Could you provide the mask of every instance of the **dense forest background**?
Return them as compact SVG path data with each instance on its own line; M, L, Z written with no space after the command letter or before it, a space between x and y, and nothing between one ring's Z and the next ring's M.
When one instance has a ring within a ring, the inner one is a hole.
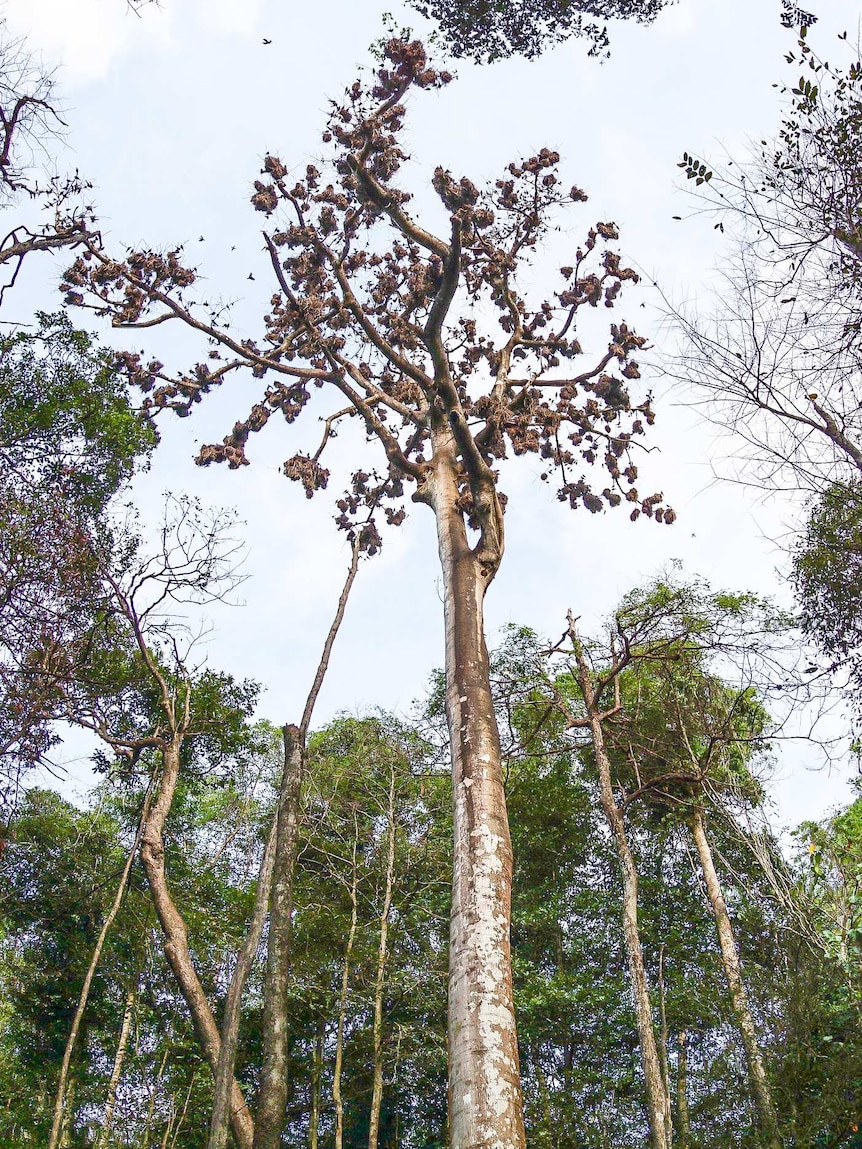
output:
M579 68L615 69L615 35L652 36L666 13L660 0L578 0L506 5L421 0L402 14L427 40L389 16L355 80L322 111L290 106L322 128L314 156L267 153L246 188L256 234L254 270L218 283L196 263L207 237L115 239L85 173L64 164L76 129L61 86L29 44L0 28L0 287L0 1140L11 1147L401 1148L862 1147L862 799L858 794L862 564L862 63L854 36L785 1L774 5L786 58L764 61L778 88L770 137L716 160L680 138L674 176L687 187L687 213L724 243L716 296L683 305L654 283L663 317L649 330L638 292L647 278L613 223L569 176L566 158L531 137L489 181L432 164L416 192L409 162L427 141L410 127L419 109L512 59L539 75L551 53L568 50ZM713 427L716 485L730 480L756 505L780 505L781 534L768 542L782 578L774 596L710 582L678 559L643 567L656 532L708 533L743 571L728 524L679 512L666 459L684 439L670 404ZM338 548L319 552L299 534L284 567L304 574L262 594L245 567L255 506L232 511L197 498L201 472L170 459L177 417L196 430L195 461L219 492L274 449L286 500L313 504ZM510 558L538 584L558 536L568 599L542 603L557 629L543 635L511 600L508 625L491 630L482 612ZM801 770L812 792L837 775L851 798L789 828L775 820L785 770ZM372 698L384 648L388 677L427 683L410 707L330 701L346 673ZM543 496L564 511L539 562L508 522ZM437 534L407 574L394 561L421 515ZM273 664L303 686L283 713L259 680ZM300 634L306 584L329 611L312 651ZM602 619L587 606L586 575L625 589ZM438 628L439 665L417 666L415 631ZM218 635L226 617L246 618L242 659ZM627 521L627 560L601 534L617 518ZM70 784L66 763L84 754L86 790ZM238 291L264 280L261 314ZM158 7L141 2L125 15L158 22ZM421 595L437 586L433 620ZM361 587L374 570L373 608Z

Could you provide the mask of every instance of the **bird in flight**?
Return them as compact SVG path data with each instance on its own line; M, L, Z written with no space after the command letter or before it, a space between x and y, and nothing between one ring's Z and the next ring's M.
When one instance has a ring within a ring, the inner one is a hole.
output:
M272 43L272 39L263 38L262 43L266 46L270 45Z

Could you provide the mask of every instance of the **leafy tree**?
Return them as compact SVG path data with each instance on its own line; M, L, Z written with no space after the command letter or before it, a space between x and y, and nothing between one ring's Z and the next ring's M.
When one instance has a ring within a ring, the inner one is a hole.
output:
M862 1017L859 1006L860 950L860 903L859 828L860 803L858 799L837 814L818 823L804 823L795 834L799 847L791 875L791 893L797 913L796 928L787 935L779 985L782 1021L781 1040L777 1048L776 1087L794 1144L816 1146L838 1144L855 1148L861 1143L859 1114L862 1101Z
M96 572L99 551L109 546L105 520L108 504L156 445L152 423L132 408L123 377L113 368L111 356L84 333L74 329L65 315L40 315L37 331L0 338L0 703L0 760L2 764L2 803L9 818L21 773L46 754L57 737L51 727L53 701L39 666L51 650L84 649L97 619L100 596Z
M11 1146L46 1142L51 1125L53 1083L59 1073L76 1004L73 987L80 984L101 923L111 901L124 854L118 822L108 809L79 811L50 791L29 791L15 822L14 838L3 855L3 893L0 905L5 970L2 991L5 1008L2 1043L7 1061L3 1079L3 1137ZM83 1107L99 1098L102 1083L98 1062L98 1034L110 1028L117 1007L116 986L129 980L141 953L142 939L126 917L122 944L109 950L93 984L72 1070L76 1107ZM135 907L140 915L141 903L138 896Z
M835 483L826 488L813 502L802 534L795 545L793 560L793 579L803 630L820 651L837 665L849 666L858 695L860 673L859 654L862 647L862 618L859 607L862 600L862 501L862 480L845 483Z
M632 19L645 23L651 22L670 0L517 0L507 3L496 0L411 0L411 4L424 16L439 22L441 34L454 55L489 62L514 55L535 56L548 46L574 36L585 36L590 43L590 55L606 54L610 46L605 20Z
M532 667L533 712L545 710L535 728L541 729L555 710L561 714L569 732L590 731L580 750L597 779L593 797L604 813L622 874L622 918L647 1092L652 1144L668 1144L672 1123L664 981L659 963L658 981L662 1023L658 1033L655 1022L655 980L650 987L649 962L642 935L643 899L640 867L653 865L650 823L687 828L697 846L730 993L728 1014L741 1032L760 1123L768 1145L780 1144L774 1108L757 1039L757 1029L742 980L736 942L706 830L704 811L724 792L737 801L759 801L762 793L748 772L747 763L763 747L768 718L750 683L752 667L778 638L779 628L787 624L750 596L713 595L696 586L677 586L661 581L627 596L614 618L607 643L584 643L569 620L572 651L552 674L530 651L520 664ZM726 660L736 649L746 667L741 686L731 688L709 669L719 656ZM661 850L686 848L686 835L675 845L666 838ZM562 656L567 635L550 653ZM637 813L640 805L649 816L644 827ZM645 850L638 849L644 828L647 832ZM517 680L519 659L510 657Z

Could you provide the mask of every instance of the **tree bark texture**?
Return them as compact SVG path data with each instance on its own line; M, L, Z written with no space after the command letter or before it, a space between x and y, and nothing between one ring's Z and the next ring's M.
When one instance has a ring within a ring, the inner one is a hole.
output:
M705 827L702 811L698 809L692 816L690 823L716 925L724 969L729 988L732 1007L743 1042L758 1121L769 1149L781 1149L782 1144L768 1080L758 1043L756 1028L748 1002L732 925L713 858Z
M298 727L288 724L284 728L284 763L277 814L276 846L272 880L267 961L264 989L263 1036L263 1057L255 1118L254 1149L279 1149L284 1124L288 1090L288 1035L287 996L290 965L290 947L294 876L298 836L299 811L304 762L304 741Z
M524 1149L525 1139L511 972L510 929L511 884L513 863L502 775L500 744L489 680L489 666L483 626L483 604L486 588L496 570L470 548L462 511L458 505L457 462L453 445L439 434L435 442L435 463L427 498L435 512L444 589L446 692L446 713L451 745L454 826L453 877L450 934L448 1026L450 1146L454 1149Z
M632 986L642 1063L645 1075L650 1132L653 1149L670 1149L672 1132L671 1108L655 1034L638 922L638 877L635 862L628 843L623 817L613 793L611 766L605 747L601 720L585 661L579 656L580 685L586 706L599 776L601 802L615 844L623 880L623 928L627 958Z
M221 1041L215 1019L191 957L185 923L171 895L165 868L164 827L173 799L179 774L181 740L179 736L166 745L163 752L163 765L161 785L143 834L141 857L156 911L165 939L164 951L190 1012L202 1051L215 1076L217 1071ZM253 1149L253 1121L238 1084L234 1080L231 1087L231 1127L239 1149Z

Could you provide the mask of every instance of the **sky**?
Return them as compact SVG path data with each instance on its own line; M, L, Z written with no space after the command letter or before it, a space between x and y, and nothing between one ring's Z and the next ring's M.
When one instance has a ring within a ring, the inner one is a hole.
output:
M7 0L4 11L10 33L23 36L54 73L67 127L56 165L86 176L108 246L186 244L213 294L234 303L236 328L263 312L272 289L249 191L268 150L299 171L315 158L328 104L371 61L367 47L384 35L383 12L420 34L429 30L417 14L389 0L335 0L302 6L267 0L166 0L135 15L117 0ZM708 310L727 241L687 195L677 164L684 150L719 160L775 133L781 112L778 86L793 78L783 60L794 39L779 26L779 0L679 0L650 27L613 26L611 59L598 63L574 40L533 61L511 60L485 68L458 61L456 81L443 91L413 96L408 116L409 180L418 210L436 211L429 177L437 163L479 182L499 175L509 161L548 145L561 153L564 173L591 197L565 220L530 273L538 293L557 286L551 275L596 218L618 223L623 255L644 277L619 311L659 348L668 338L659 295ZM557 502L529 459L507 468L507 552L486 604L489 642L510 622L558 637L570 607L588 632L630 590L673 562L721 588L770 594L787 606L787 546L800 510L792 501L726 481L732 447L684 401L682 389L644 371L657 396L654 451L641 461L642 488L662 490L679 517L672 527L630 522L626 513L575 514ZM238 472L193 466L197 444L219 440L255 399L239 382L208 401L192 419L165 421L154 467L136 483L135 499L151 522L157 520L165 490L237 508L248 550L237 605L212 611L212 634L202 652L212 666L264 683L260 714L280 723L298 720L350 556L332 521L338 483L310 502L278 469L308 438L272 425L250 445L253 465ZM388 533L382 555L362 566L315 719L382 706L405 714L443 658L442 604L432 515L416 506L400 530ZM786 824L817 816L847 797L852 765L833 775L814 770L817 757L794 748L776 767L777 817ZM29 321L34 307L55 308L63 259L31 261L4 310L6 320ZM838 32L859 27L855 2L830 0L811 40L827 56ZM193 363L196 349L182 333L158 329L163 342L139 343L169 363ZM70 784L88 777L74 744L68 750ZM104 339L128 347L130 337L102 331Z

